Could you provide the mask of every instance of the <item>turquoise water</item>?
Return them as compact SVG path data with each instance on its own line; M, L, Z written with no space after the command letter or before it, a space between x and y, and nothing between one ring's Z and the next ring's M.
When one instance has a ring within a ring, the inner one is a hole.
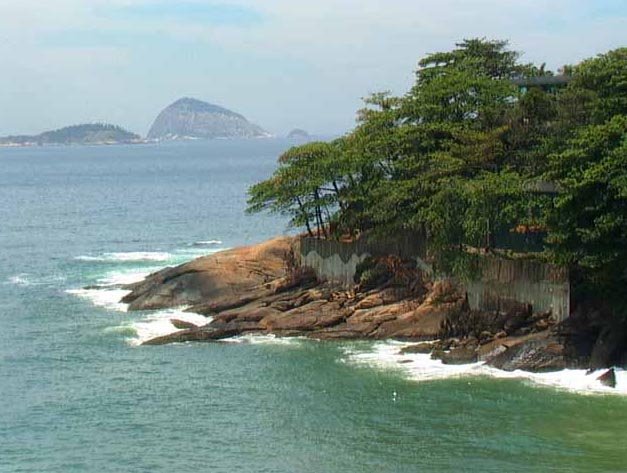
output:
M588 471L627 472L627 397L541 386L529 379L494 379L482 371L439 372L434 377L395 362L393 344L315 342L254 337L233 343L136 347L140 338L167 329L170 312L128 313L116 301L119 291L115 283L139 277L142 273L235 245L259 241L286 229L281 218L243 216L246 186L271 174L278 154L290 144L277 139L239 142L217 141L160 145L0 150L0 472L329 472Z

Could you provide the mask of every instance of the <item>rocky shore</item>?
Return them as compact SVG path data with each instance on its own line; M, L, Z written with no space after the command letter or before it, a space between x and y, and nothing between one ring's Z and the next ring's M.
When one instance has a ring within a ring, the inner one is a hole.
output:
M573 314L564 324L554 324L550 313L534 313L529 306L522 305L506 313L470 311L463 290L452 280L431 281L411 262L392 257L373 260L362 269L357 286L349 290L330 282L319 281L313 271L298 266L292 237L281 237L257 245L229 250L200 258L177 267L164 269L147 277L144 281L127 286L131 292L121 301L130 305L128 310L150 310L186 306L188 311L208 316L208 324L199 326L182 321L172 321L178 331L146 341L144 345L160 345L169 343L195 341L216 341L235 336L253 333L306 337L321 340L348 339L392 339L417 342L405 348L406 352L428 353L447 364L484 362L501 370L553 371L567 368L606 369L625 362L623 338L616 330L608 330L586 311ZM615 382L613 370L599 372L601 382L611 387Z

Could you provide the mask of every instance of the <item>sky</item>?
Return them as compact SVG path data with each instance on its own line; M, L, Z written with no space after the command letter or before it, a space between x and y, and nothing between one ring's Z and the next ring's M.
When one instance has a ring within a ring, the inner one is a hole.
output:
M232 109L279 136L298 126L318 135L339 135L351 129L362 98L374 92L387 90L401 95L413 84L417 61L426 54L450 49L463 38L509 39L511 48L525 53L521 60L558 68L627 44L627 0L233 0L0 0L0 135L35 133L76 123L112 122L144 136L160 110L182 96L194 97Z

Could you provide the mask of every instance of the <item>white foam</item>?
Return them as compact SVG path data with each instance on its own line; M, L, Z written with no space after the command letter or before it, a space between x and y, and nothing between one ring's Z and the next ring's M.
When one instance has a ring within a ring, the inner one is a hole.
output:
M164 262L173 258L172 253L162 252L112 252L110 253L106 253L96 256L79 256L75 258L76 260L92 262L131 262L154 261Z
M273 334L248 334L221 340L224 342L233 343L241 343L261 345L274 345L291 346L300 345L305 338L299 337L279 337Z
M2 284L9 285L14 285L24 287L34 286L49 285L53 285L59 282L65 281L65 277L61 275L49 275L42 277L35 277L28 273L21 273L10 277L5 280Z
M185 308L177 308L158 311L150 314L138 321L131 322L123 327L133 327L136 336L127 340L131 345L137 346L148 340L173 333L179 330L172 323L173 319L185 321L200 326L204 325L210 322L211 318L206 317L199 314L188 312L184 312Z
M142 281L144 279L150 274L159 270L162 267L154 267L156 268L135 271L117 272L111 272L102 278L98 279L98 284L110 286L119 285L130 284Z
M224 243L220 240L200 240L202 241L198 241L194 242L194 246L208 246L221 245Z
M67 290L66 293L88 300L96 306L116 311L123 312L127 312L128 305L120 302L122 298L131 292L129 290L106 288L94 288L92 289L75 289Z
M28 274L24 273L21 274L9 277L7 281L10 285L11 284L24 287L32 285L32 282L28 279Z
M432 360L429 354L401 354L399 349L410 344L398 342L386 341L377 343L369 349L349 347L345 348L346 361L357 364L362 364L383 369L395 369L403 371L410 379L421 382L433 380L480 376L489 376L499 378L522 379L533 384L550 387L582 394L612 394L627 395L627 371L620 369L615 369L617 383L616 388L604 387L597 379L603 370L586 376L586 370L565 370L548 373L532 373L521 371L508 372L489 367L482 363L476 363L464 365L446 365L438 360Z

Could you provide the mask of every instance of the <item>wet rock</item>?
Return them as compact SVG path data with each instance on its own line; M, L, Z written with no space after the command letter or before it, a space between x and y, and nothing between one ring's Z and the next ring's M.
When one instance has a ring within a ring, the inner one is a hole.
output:
M468 364L477 362L477 358L478 359L476 350L470 348L464 347L458 347L448 352L444 352L440 353L440 358L442 363L452 365Z
M170 322L178 329L197 329L200 327L199 326L193 323L187 321L176 319L171 319Z
M601 384L608 387L615 388L616 386L616 377L614 368L611 368L604 373L596 379L601 383Z
M203 327L199 329L189 329L176 332L163 336L157 337L142 343L142 345L162 345L174 343L180 343L192 341L197 341L207 342L216 341L238 335L241 332L237 329L207 329Z
M564 347L560 342L551 338L537 338L527 340L509 348L503 352L489 359L487 363L493 367L507 371L523 370L534 372L547 372L565 369L567 365Z
M477 361L487 361L506 351L509 347L499 342L494 343L490 343L482 346L477 350Z
M405 347L403 347L400 351L401 354L427 354L431 353L434 347L434 343L425 342L416 344Z
M626 350L626 343L627 337L623 326L616 325L608 326L603 328L594 345L590 358L590 369L595 370L609 367L617 364L621 361L622 355Z

